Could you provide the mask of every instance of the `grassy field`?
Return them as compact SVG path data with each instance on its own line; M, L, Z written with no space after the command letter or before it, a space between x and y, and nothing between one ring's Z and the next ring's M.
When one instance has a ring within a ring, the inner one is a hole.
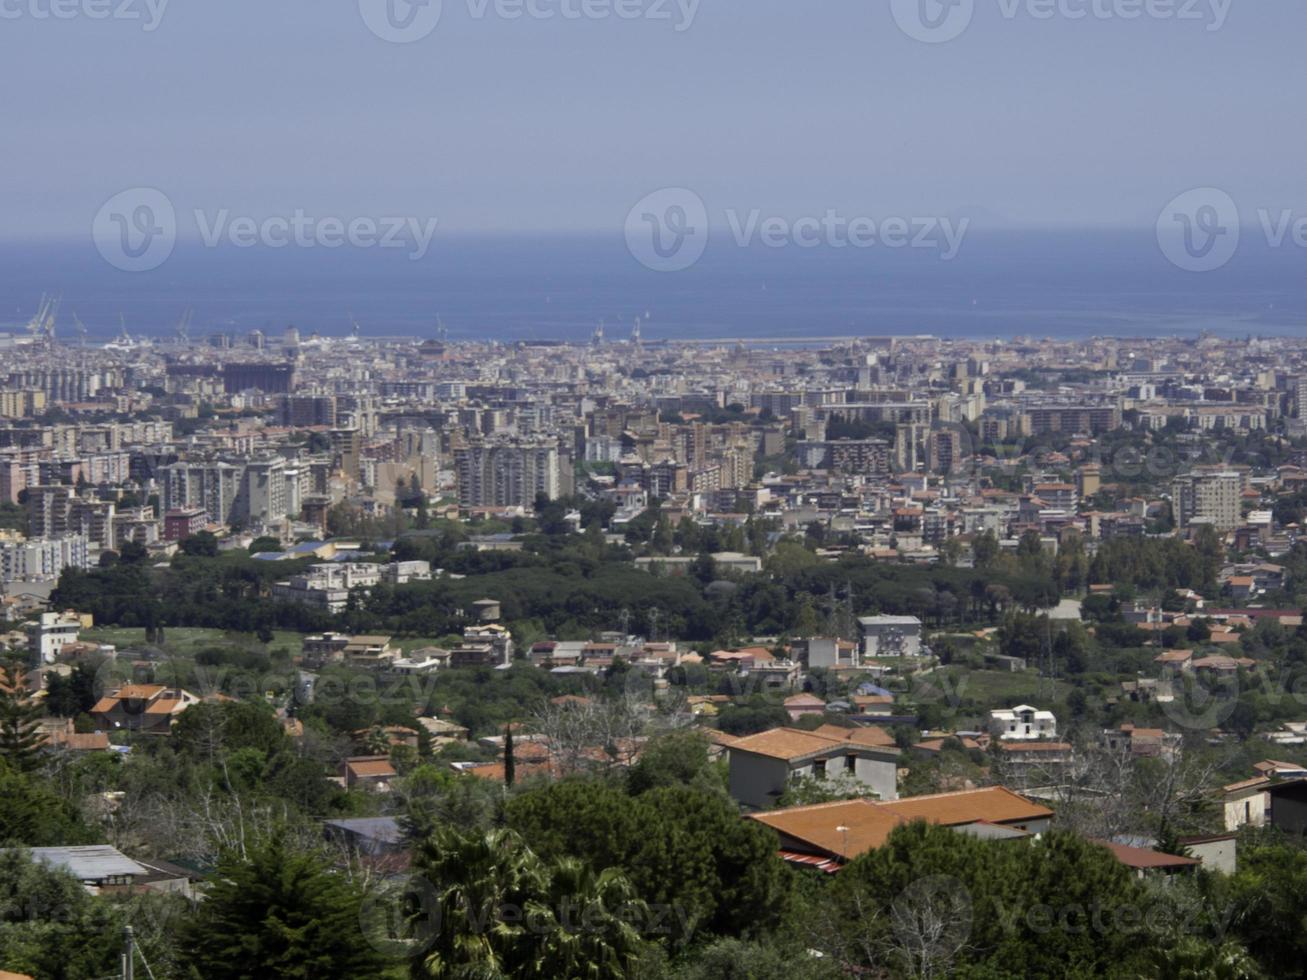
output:
M198 628L165 627L165 646L173 653L184 656L193 655L197 650L211 646L255 641L252 634L228 633L218 629ZM80 638L85 641L112 644L122 651L146 646L144 628L98 627L81 633ZM293 656L302 651L303 634L289 631L274 631L273 640L268 646L270 650L279 647L287 648ZM438 639L409 637L395 641L394 645L406 654L421 647L440 645Z
M165 647L178 654L193 654L197 650L208 646L255 640L251 634L235 634L216 629L198 628L166 627L165 632ZM141 628L98 627L81 633L80 639L90 642L113 644L121 651L145 646L145 630ZM270 647L286 647L293 654L298 654L302 647L302 635L295 632L276 630Z
M1072 687L1064 681L1043 679L1034 670L1016 672L983 670L968 670L964 668L945 668L922 679L928 680L942 673L951 673L955 678L953 688L960 697L996 707L1009 707L1024 701L1043 707L1045 703L1064 701Z

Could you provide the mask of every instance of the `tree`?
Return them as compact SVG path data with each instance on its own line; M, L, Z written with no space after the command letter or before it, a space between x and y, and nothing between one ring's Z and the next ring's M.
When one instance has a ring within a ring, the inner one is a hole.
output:
M202 530L184 539L181 543L181 550L186 555L196 557L216 557L219 553L217 537L211 532Z
M43 738L38 727L44 712L28 692L26 670L21 658L7 657L0 664L0 757L10 768L24 772L32 771L39 766L39 753Z
M990 566L999 554L1000 546L996 536L992 531L986 531L974 539L972 547L975 564L977 568L986 568Z
M634 796L655 788L699 784L702 780L712 778L709 763L709 741L701 731L693 729L666 733L647 742L635 764L628 769L627 781L628 791Z
M0 968L41 977L61 978L117 976L122 924L118 910L92 897L71 873L34 860L24 848L0 849Z
M1136 911L1140 895L1128 871L1107 849L1065 832L1053 831L1033 840L1002 848L919 821L892 830L884 844L845 865L811 915L819 945L848 975L935 976L1131 976L1130 958L1139 953L1137 939L1124 929L1101 930L1086 923L1092 913L1102 922L1116 922L1119 910ZM1040 908L1055 916L1070 911L1076 915L1065 928L1046 928L1045 919L1028 912Z
M334 873L316 856L292 849L281 831L249 850L245 859L229 852L218 862L206 897L185 932L186 962L193 976L213 980L245 980L255 977L313 980L317 978L378 976L382 963L376 950L358 937L360 894L340 875Z
M652 789L633 799L615 785L593 779L572 779L511 799L505 807L506 824L523 835L545 859L574 857L589 861L594 869L621 867L645 901L679 909L676 940L704 931L721 935L758 935L779 922L784 909L789 880L777 854L777 839L769 828L739 818L737 805L723 795L683 786Z
M615 868L596 873L574 859L547 864L510 829L468 834L446 825L418 844L413 862L424 883L410 925L417 946L411 976L444 980L459 978L550 980L556 977L609 977L615 980L630 976L645 946L633 921L648 921L626 878Z
M504 741L504 780L507 787L512 788L515 782L515 763L512 726L506 725Z
M9 770L0 762L0 846L7 841L15 841L28 846L60 846L95 842L96 838L86 827L75 807L52 790L46 782L25 774Z

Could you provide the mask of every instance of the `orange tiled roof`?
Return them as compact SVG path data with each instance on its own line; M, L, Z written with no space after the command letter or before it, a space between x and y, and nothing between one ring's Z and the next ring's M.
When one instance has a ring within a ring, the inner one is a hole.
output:
M1111 851L1118 861L1134 869L1163 868L1169 867L1174 868L1196 866L1202 862L1196 859L1167 854L1151 849L1133 847L1102 840L1093 841Z
M396 772L387 760L360 760L347 762L350 772L357 777L382 777L395 776Z
M124 686L114 695L117 699L144 700L152 699L165 691L165 687L161 685L139 684L130 684Z
M877 804L908 820L921 819L946 825L954 825L982 821L997 823L1050 818L1054 812L1003 787L996 787L912 797Z
M803 758L851 743L870 747L888 749L888 746L870 745L846 737L836 738L821 734L789 728L778 728L737 739L731 746L732 751L744 751L788 761Z
M897 815L886 811L871 800L858 799L775 810L751 815L752 819L771 827L786 837L805 843L824 852L848 859L883 845L892 830L905 821Z
M846 728L830 724L823 724L814 730L814 734L862 745L881 747L892 747L896 745L894 738L881 727L873 726Z

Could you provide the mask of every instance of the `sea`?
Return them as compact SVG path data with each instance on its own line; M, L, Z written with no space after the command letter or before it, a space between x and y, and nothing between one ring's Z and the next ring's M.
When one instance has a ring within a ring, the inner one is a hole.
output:
M22 331L46 294L61 297L57 331L70 340L76 315L92 341L112 339L124 327L132 336L170 337L186 311L191 311L190 335L278 333L293 324L304 335L344 336L356 322L363 337L435 337L441 324L451 340L587 342L601 323L608 341L627 339L638 317L644 340L776 339L777 346L851 336L928 335L949 338L1062 338L1221 335L1307 337L1307 249L1250 244L1214 272L1187 272L1168 263L1150 229L1005 231L969 235L952 260L922 249L739 246L729 235L713 237L697 264L678 272L651 271L635 259L621 235L437 236L426 256L414 261L406 251L355 248L206 246L181 242L159 269L125 273L106 262L90 241L0 242L0 332Z

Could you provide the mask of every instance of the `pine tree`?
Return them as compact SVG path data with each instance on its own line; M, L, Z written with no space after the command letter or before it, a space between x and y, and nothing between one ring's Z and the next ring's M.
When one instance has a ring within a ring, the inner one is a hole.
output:
M219 862L206 898L190 925L184 946L190 969L207 980L242 980L253 977L307 980L332 977L377 977L381 972L378 952L359 933L360 897L343 876L332 873L316 856L292 849L282 835L275 835L243 856L231 853Z
M26 669L19 658L7 658L0 665L0 758L15 770L26 772L36 769L39 764L39 751L43 740L38 726L44 712L30 695L26 686Z

